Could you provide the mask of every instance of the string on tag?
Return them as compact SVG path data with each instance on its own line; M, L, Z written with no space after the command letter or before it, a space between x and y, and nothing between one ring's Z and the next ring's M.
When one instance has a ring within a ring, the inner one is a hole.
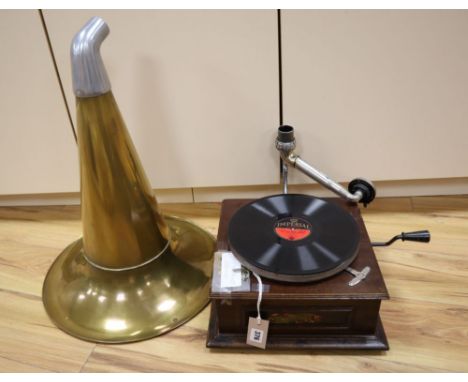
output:
M258 284L258 290L257 309L257 324L260 326L262 318L261 320L260 306L262 299L263 287L261 279L259 275L258 275L254 272L251 273L256 277Z

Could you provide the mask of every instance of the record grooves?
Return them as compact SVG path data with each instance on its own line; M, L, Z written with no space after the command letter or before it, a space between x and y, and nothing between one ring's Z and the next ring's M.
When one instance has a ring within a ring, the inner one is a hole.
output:
M360 230L354 218L343 208L319 198L296 194L282 194L259 199L246 205L238 210L231 219L228 230L229 245L232 251L243 265L262 276L280 281L299 282L316 281L333 275L343 270L355 259L359 248Z

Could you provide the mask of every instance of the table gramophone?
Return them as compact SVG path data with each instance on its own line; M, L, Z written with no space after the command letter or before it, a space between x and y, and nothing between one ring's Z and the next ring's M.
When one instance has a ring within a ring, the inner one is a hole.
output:
M266 349L368 349L387 350L389 346L379 314L381 301L390 298L372 246L390 245L397 239L425 242L430 242L429 231L402 233L386 243L371 243L357 204L362 203L365 207L375 199L376 192L372 182L359 178L351 181L347 189L313 167L294 152L295 146L294 129L290 126L280 126L275 144L282 160L283 193L255 200L235 199L223 200L215 255L213 279L210 296L212 301L207 346L217 348L247 348L246 339L249 317L260 316L270 322ZM306 195L288 194L288 172L290 167L296 168L340 197L323 199ZM240 271L242 279L233 287L223 287L224 268L223 263L226 254L235 256L241 269L232 268L233 272ZM249 277L249 273L256 274L264 282L259 283L255 277ZM261 306L259 296L259 285L262 285Z

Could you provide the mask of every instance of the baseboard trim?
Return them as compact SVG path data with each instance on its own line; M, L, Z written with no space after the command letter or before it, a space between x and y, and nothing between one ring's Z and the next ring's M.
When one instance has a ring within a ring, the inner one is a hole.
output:
M0 195L0 206L36 206L59 205L80 205L80 195L77 191L76 193L56 193L44 194ZM159 203L193 203L192 188L179 188L177 189L158 189L154 190L156 196Z
M445 179L404 180L388 181L382 181L374 182L377 190L377 197L401 197L416 196L461 195L468 194L468 178L449 178ZM193 188L194 198L194 202L218 202L228 198L256 198L281 193L283 188L279 185L265 185L263 186L245 186L223 187L197 188ZM332 192L315 183L313 184L289 185L289 193L301 193L308 194L320 197L326 197L335 196Z
M238 186L191 188L159 189L154 190L159 203L219 202L228 198L256 198L281 193L282 189L280 185L259 185L255 186ZM404 180L375 182L378 198L391 197L428 196L468 195L468 178L448 178L444 179ZM56 205L80 205L79 192L72 193L29 194L13 195L0 195L0 206L33 206ZM334 196L331 192L316 184L290 185L289 189L291 193L303 193L321 197Z

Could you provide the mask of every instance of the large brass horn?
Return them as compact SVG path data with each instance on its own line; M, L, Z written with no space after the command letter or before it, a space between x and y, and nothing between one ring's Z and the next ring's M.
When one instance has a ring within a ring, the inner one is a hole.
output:
M68 246L53 263L45 279L43 289L43 301L47 312L54 323L65 332L82 339L98 342L115 343L135 341L157 336L182 324L199 312L207 303L214 243L213 237L190 222L175 217L161 216L158 205L113 96L108 78L99 51L102 42L110 30L102 19L94 17L73 38L71 53L74 92L76 96L78 141L81 179L81 206L83 229L83 237Z

